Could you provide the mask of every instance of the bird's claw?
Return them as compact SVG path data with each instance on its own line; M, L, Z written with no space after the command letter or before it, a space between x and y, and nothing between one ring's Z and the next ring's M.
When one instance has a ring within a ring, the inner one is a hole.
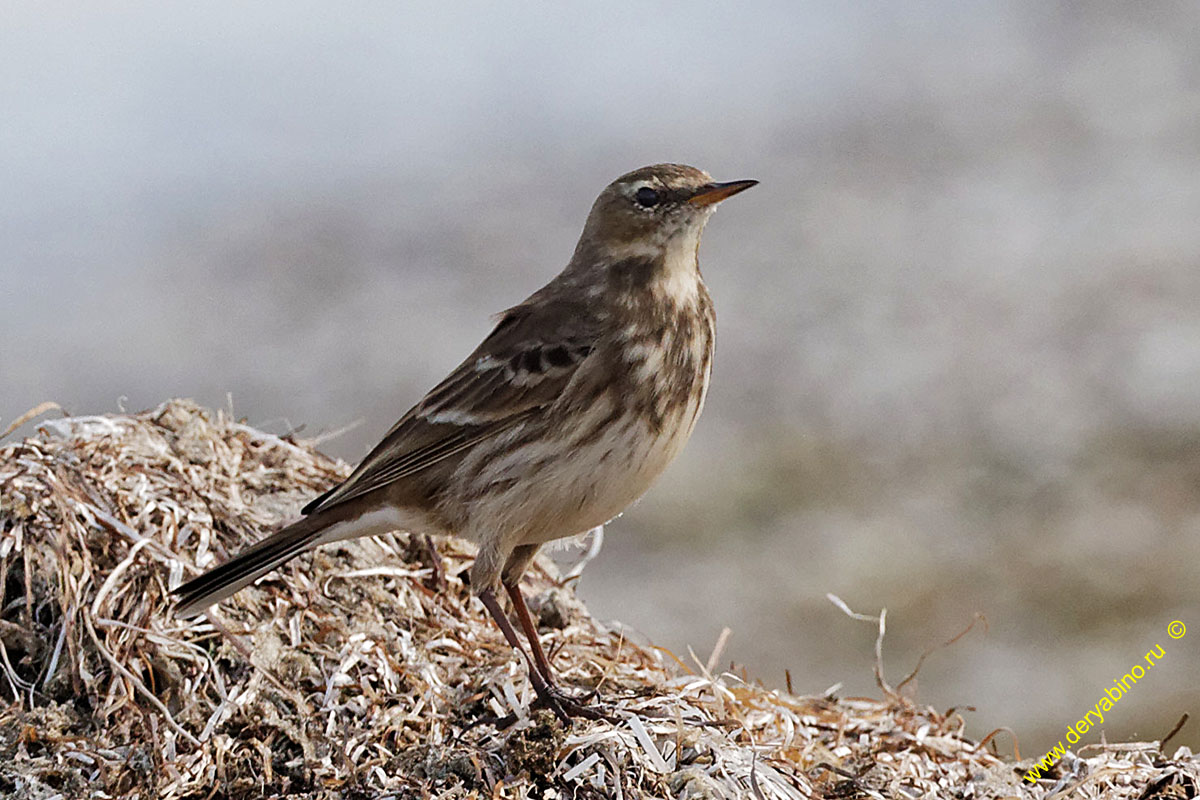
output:
M612 723L619 721L611 709L601 704L590 702L598 695L595 690L577 698L554 686L541 687L537 699L533 702L532 706L550 709L565 725L569 725L572 718L606 721Z

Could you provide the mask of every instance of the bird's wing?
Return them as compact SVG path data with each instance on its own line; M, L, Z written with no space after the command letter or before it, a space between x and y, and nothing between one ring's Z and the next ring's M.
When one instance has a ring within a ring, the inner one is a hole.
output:
M571 303L532 303L528 301L503 313L495 329L463 363L400 419L346 480L303 508L305 515L329 508L419 472L540 412L559 397L579 367L595 347L597 329L587 308Z

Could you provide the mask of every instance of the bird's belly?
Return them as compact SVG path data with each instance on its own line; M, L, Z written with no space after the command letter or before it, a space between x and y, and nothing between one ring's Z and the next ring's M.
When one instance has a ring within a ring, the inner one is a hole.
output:
M508 478L510 486L481 500L471 516L506 527L515 544L537 544L580 533L613 519L639 498L681 451L692 431L703 400L700 396L667 417L657 432L644 420L632 415L612 422L600 432L592 431L581 424L571 437L560 440L562 448L554 458L543 458L533 451L527 453L521 470L508 469L509 476L519 471L520 479Z

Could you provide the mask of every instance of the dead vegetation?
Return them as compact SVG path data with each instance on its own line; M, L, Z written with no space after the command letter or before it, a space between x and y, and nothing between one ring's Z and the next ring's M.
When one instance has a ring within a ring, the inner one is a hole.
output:
M1089 758L1070 757L1036 787L1020 781L1024 769L963 736L963 717L919 706L888 690L882 700L793 695L764 688L706 663L635 643L592 619L546 561L533 570L530 587L540 605L546 643L565 682L583 692L597 690L618 721L577 721L566 731L548 712L528 711L532 696L525 670L459 578L471 554L457 541L439 542L441 565L419 540L400 534L330 547L294 562L223 604L211 620L177 621L170 613L169 589L290 517L303 501L347 473L347 467L292 439L277 437L180 400L140 414L62 419L43 423L36 436L0 448L0 697L0 795L17 797L246 798L269 796L371 798L668 798L1042 797L1061 790L1073 797L1195 797L1200 765L1184 747L1168 758L1157 744L1096 747Z

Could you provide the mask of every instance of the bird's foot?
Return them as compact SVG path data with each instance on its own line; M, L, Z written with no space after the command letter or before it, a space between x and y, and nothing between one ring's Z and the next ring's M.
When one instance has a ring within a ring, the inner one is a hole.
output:
M618 722L615 710L600 703L591 702L598 696L595 690L579 697L567 693L555 685L535 686L538 695L532 705L533 708L546 708L553 712L565 725L569 725L572 718Z
M607 721L614 724L620 721L616 710L603 704L590 702L597 696L595 690L577 698L556 687L542 690L530 705L529 710L545 709L551 712L565 727L569 727L573 719L578 718ZM509 728L526 716L518 713L512 713L501 717L485 716L476 719L469 724L468 728L486 724L492 725L501 730Z

